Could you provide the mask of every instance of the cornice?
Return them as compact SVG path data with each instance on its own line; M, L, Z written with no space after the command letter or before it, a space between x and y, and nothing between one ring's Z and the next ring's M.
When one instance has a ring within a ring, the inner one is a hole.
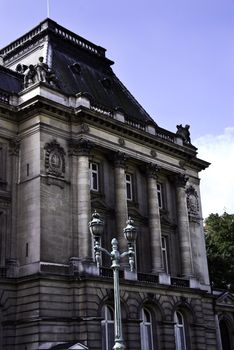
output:
M65 106L40 96L36 96L25 102L18 107L18 110L11 110L11 115L17 115L16 120L19 122L24 121L31 117L43 112L52 117L67 122L75 124L86 123L93 126L100 127L104 130L109 131L111 130L121 137L126 137L132 141L139 142L150 148L164 151L169 155L179 157L183 162L184 166L194 168L198 170L202 170L208 167L211 164L196 157L196 148L193 146L180 145L163 139L156 135L152 135L146 131L137 129L130 125L98 112L82 106L75 109L70 106Z

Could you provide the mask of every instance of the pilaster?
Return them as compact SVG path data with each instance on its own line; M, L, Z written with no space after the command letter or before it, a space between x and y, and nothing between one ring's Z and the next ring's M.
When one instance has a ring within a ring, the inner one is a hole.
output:
M19 167L19 163L20 143L18 140L10 141L9 148L10 161L11 181L11 191L12 195L11 202L11 235L9 252L8 261L9 266L11 271L11 275L15 275L17 266L16 262L17 252L16 253L17 245L17 220L18 198L18 189Z
M88 222L89 224L91 214L90 193L90 187L89 164L89 157L93 144L88 140L82 138L76 142L72 142L70 145L70 155L75 156L77 160L73 159L73 181L77 183L75 186L78 194L74 194L73 202L77 208L77 225L78 247L74 249L74 254L78 253L79 259L90 259L92 255L91 252L91 239L88 227ZM76 205L76 197L77 199L77 206ZM74 177L74 176L76 176L76 181ZM76 242L76 238L74 241Z
M125 170L127 157L125 153L119 151L114 154L115 177L115 200L116 222L116 233L119 241L120 251L126 250L126 241L124 237L123 230L126 225L126 222L128 218L127 196L126 191L126 177Z
M151 239L152 251L152 272L157 273L163 271L162 256L161 233L160 213L158 200L157 189L157 176L159 169L157 165L151 163L147 165L147 172L148 194L148 207L149 227Z
M178 231L180 244L182 275L185 276L192 276L193 274L192 256L191 249L190 231L189 224L188 212L187 207L187 200L185 190L185 186L189 178L182 174L177 174L175 177L176 191L177 213L177 217Z

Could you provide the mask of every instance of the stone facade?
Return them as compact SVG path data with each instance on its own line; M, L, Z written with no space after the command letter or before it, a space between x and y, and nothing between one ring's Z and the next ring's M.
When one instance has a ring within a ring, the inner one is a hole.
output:
M123 326L126 348L133 350L147 349L147 340L152 342L152 349L182 349L179 344L176 317L182 314L185 349L222 349L219 321L227 322L227 329L230 334L230 349L233 349L233 296L214 296L210 288L205 248L199 186L199 172L210 164L196 157L196 148L179 134L164 130L155 123L119 81L110 68L112 62L106 58L105 50L72 33L50 20L46 20L29 33L0 51L4 65L0 67L0 80L5 81L5 86L0 86L0 269L1 276L0 295L0 348L4 350L29 350L54 348L69 349L70 345L74 349L107 350L104 334L111 336L111 320L105 320L104 310L106 306L113 308L113 285L109 259L103 256L101 269L97 269L93 255L93 244L88 225L93 211L97 210L106 224L102 246L109 250L112 237L118 238L121 252L128 248L122 233L129 215L133 218L138 231L135 272L130 273L124 261L120 275L120 282ZM150 317L144 324L142 309ZM144 338L145 330L150 329L150 335ZM228 299L228 308L224 309L224 301ZM216 310L213 302L218 299Z

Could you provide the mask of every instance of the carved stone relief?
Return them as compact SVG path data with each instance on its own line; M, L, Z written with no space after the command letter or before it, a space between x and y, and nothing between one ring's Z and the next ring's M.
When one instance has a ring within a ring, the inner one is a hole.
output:
M188 212L190 216L198 216L199 210L199 204L198 195L194 187L193 186L189 186L186 190L187 198L187 204Z
M46 152L45 157L45 165L46 173L57 177L63 178L65 174L65 152L64 150L55 139L52 142L48 143L44 147Z

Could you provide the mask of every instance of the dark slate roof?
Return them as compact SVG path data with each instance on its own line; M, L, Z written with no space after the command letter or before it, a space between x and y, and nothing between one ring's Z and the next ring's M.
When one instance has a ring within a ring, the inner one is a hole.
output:
M52 41L53 63L53 68L61 85L62 90L69 94L75 94L79 92L88 93L93 99L93 100L101 105L111 109L121 108L126 114L137 120L144 122L151 121L150 117L115 75L110 66L109 61L101 59L100 57L94 57L88 53L79 48L71 50L69 49L69 45L62 46Z
M94 103L98 104L111 110L121 108L126 115L139 122L156 124L153 120L119 80L112 70L111 66L113 62L105 57L105 49L92 43L81 37L71 32L50 19L46 19L37 26L23 36L7 46L0 51L6 66L12 68L15 62L19 63L20 57L22 57L22 64L28 52L27 65L31 56L33 61L32 64L36 64L35 59L35 48L47 44L50 57L44 57L46 62L54 71L58 80L59 88L64 92L68 94L86 93L90 95ZM19 85L12 81L14 88L18 91ZM4 84L8 86L10 81L6 81Z
M3 91L10 93L18 93L21 89L22 91L23 81L23 76L15 72L0 65L0 90Z

